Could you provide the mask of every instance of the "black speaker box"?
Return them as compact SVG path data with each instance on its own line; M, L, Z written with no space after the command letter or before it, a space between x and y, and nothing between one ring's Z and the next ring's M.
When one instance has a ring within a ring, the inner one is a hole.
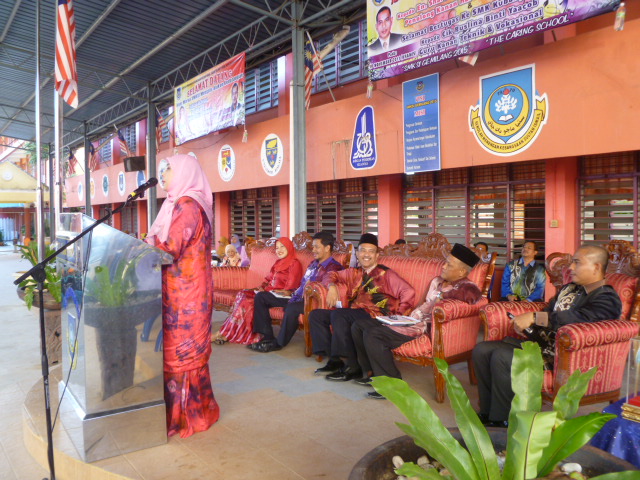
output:
M146 164L145 160L145 156L135 156L131 157L124 158L124 167L126 172L141 171L145 170Z

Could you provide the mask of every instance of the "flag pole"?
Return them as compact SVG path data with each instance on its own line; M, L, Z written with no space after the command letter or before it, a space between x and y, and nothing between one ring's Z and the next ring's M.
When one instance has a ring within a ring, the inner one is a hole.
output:
M316 51L314 43L310 35L308 30L304 30L307 36L311 46L314 56L321 62L322 60L318 55L317 51ZM336 102L336 99L325 75L323 67L321 63L321 67L320 69L324 80L333 100L333 102Z

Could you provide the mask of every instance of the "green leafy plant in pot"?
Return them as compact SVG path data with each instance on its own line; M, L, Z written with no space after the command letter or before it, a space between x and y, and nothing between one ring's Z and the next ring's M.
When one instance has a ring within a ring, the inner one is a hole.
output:
M386 377L373 378L373 387L392 402L409 420L409 425L397 423L400 429L413 438L414 442L442 465L458 480L523 480L544 477L550 474L559 463L583 447L614 415L595 412L584 416L574 417L590 380L595 374L595 368L583 373L575 371L557 394L551 411L542 411L543 362L540 348L536 343L525 342L521 349L515 350L512 367L512 384L515 395L510 409L505 463L501 472L490 436L478 417L458 379L449 372L447 363L441 359L436 359L437 368L445 378L448 394L458 427L467 449L454 438L425 400L402 380ZM436 480L446 478L434 469L426 470L414 463L406 462L394 472L413 478ZM599 475L591 480L636 480L640 478L640 472L628 471Z
M46 277L44 283L44 292L48 291L56 302L60 303L62 301L61 284L61 277L57 272L55 264L51 264L45 265L45 271ZM35 293L37 292L37 283L31 276L20 283L19 287L23 289L25 294L24 300L29 310L33 306ZM34 239L29 245L18 245L23 258L27 259L33 266L38 265L38 248L37 243ZM53 247L47 245L43 258L46 258L55 251Z

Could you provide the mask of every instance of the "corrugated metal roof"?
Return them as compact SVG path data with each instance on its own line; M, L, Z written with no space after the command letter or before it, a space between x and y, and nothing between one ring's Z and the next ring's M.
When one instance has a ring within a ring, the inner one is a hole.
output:
M79 83L79 108L75 110L64 104L65 144L78 139L84 122L89 122L91 131L96 135L107 119L116 118L126 120L147 95L147 86L151 84L153 97L157 100L168 97L171 87L182 78L188 79L238 53L249 50L248 63L255 66L290 51L292 0L75 0L76 36ZM0 135L30 140L35 138L35 134L36 2L29 0L0 1ZM55 2L40 2L41 90L42 142L53 142L53 82L55 31ZM300 4L304 7L302 25L312 31L325 31L364 13L364 0L311 0Z

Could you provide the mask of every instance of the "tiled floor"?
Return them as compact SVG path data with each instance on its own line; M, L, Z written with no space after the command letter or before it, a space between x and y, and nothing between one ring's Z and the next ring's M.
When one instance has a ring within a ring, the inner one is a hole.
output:
M281 351L268 354L254 353L243 346L233 345L215 346L210 363L215 394L221 408L221 419L210 430L185 439L173 437L164 445L92 463L103 471L86 473L78 465L70 466L60 462L59 479L122 478L151 480L170 479L346 479L353 465L368 451L383 442L402 434L394 422L405 420L390 402L364 398L368 388L351 383L333 383L312 374L319 365L313 358L304 358L302 336L297 334L291 345ZM42 388L39 381L40 376L36 311L28 312L15 295L9 273L26 267L15 254L0 251L0 286L5 293L0 300L3 333L0 337L0 445L0 479L40 479L48 472L30 457L23 443L21 410L26 398L33 413L35 423L42 423ZM433 378L431 369L402 364L403 377L428 400L447 426L453 426L453 417L448 404L437 404L433 399ZM56 448L71 457L78 458L63 426L57 425L54 437ZM476 403L476 389L468 384L466 364L451 367ZM225 315L217 313L213 315L217 327ZM32 446L34 437L27 428L25 438ZM53 384L51 399L58 398ZM602 406L591 406L590 412ZM39 450L45 451L41 440Z

